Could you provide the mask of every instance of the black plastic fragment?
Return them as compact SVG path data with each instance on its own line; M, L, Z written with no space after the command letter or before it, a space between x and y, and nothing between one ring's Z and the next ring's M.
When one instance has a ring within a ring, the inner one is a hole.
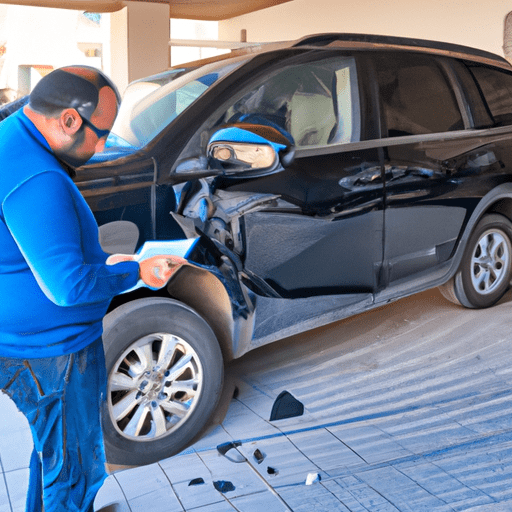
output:
M204 479L199 477L194 479L189 482L188 486L192 486L204 484Z
M277 397L273 405L270 417L270 421L272 421L294 417L303 415L304 411L304 407L302 403L295 398L287 391L283 391Z
M230 492L235 490L235 486L229 481L214 481L213 484L216 490L222 493Z
M228 451L234 448L236 448L242 445L243 444L239 441L234 441L236 442L229 442L223 443L217 446L217 450L221 455L225 455Z
M219 454L225 456L229 460L235 463L239 463L246 462L246 458L236 449L243 444L238 441L233 442L229 442L218 445L217 448Z
M253 454L258 464L261 464L263 461L265 457L265 455L258 449L256 449Z
M279 473L278 470L272 467L268 466L267 469L267 473L270 475L277 475Z

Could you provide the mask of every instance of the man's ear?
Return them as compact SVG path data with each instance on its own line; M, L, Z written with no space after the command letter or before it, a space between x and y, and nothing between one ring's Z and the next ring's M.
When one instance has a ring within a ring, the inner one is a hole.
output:
M82 120L76 109L69 108L62 111L59 118L59 123L63 131L68 135L75 135L80 128L82 124Z

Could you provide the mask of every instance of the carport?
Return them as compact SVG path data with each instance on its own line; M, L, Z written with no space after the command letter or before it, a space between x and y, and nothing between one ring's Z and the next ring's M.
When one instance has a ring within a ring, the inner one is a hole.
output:
M166 70L170 66L169 35L170 18L217 21L235 17L282 3L291 0L249 0L242 2L235 0L154 0L150 1L112 0L6 0L0 2L4 4L80 10L98 13L111 13L111 29L112 77L122 91L130 81ZM234 43L223 46L230 48L243 46L244 42Z
M151 465L116 472L108 477L96 500L95 509L115 503L117 512L312 512L384 512L429 511L505 512L512 510L512 434L511 357L510 343L512 295L510 291L496 307L486 310L465 310L445 301L437 290L431 290L364 314L278 342L239 360L230 370L219 416L222 422L184 453ZM0 420L0 508L1 512L23 512L32 440L27 423L6 395L0 395L3 414ZM304 415L269 421L273 403L284 390L304 404ZM235 384L239 393L232 399Z
M110 30L112 63L110 74L122 91L130 81L162 71L171 66L169 45L195 45L194 40L180 41L175 39L169 28L169 19L206 20L219 21L219 41L202 41L202 46L215 45L221 48L231 49L246 45L279 40L293 40L312 33L329 32L344 32L392 35L436 40L471 46L507 56L512 52L512 31L510 27L510 3L506 0L497 0L491 3L471 3L466 0L455 0L447 4L444 0L436 0L426 3L419 0L394 0L390 3L377 4L370 0L358 2L340 2L336 0L324 0L320 3L304 0L192 0L0 0L1 4L69 9L111 14Z

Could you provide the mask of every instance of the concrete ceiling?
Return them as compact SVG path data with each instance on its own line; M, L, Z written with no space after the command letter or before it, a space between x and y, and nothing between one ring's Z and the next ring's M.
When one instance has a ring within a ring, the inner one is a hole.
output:
M231 18L287 2L292 0L174 0L137 0L141 2L161 3L169 4L171 18L206 20L212 20L216 21ZM7 4L70 9L94 12L115 12L129 4L131 0L12 0L0 0L0 3Z

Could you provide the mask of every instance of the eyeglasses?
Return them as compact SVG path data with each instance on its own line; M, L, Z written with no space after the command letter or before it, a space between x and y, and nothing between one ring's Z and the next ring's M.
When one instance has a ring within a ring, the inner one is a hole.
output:
M103 130L98 128L93 124L86 118L79 114L83 122L83 124L87 126L97 135L98 139L100 139L109 135L110 134L110 130Z

